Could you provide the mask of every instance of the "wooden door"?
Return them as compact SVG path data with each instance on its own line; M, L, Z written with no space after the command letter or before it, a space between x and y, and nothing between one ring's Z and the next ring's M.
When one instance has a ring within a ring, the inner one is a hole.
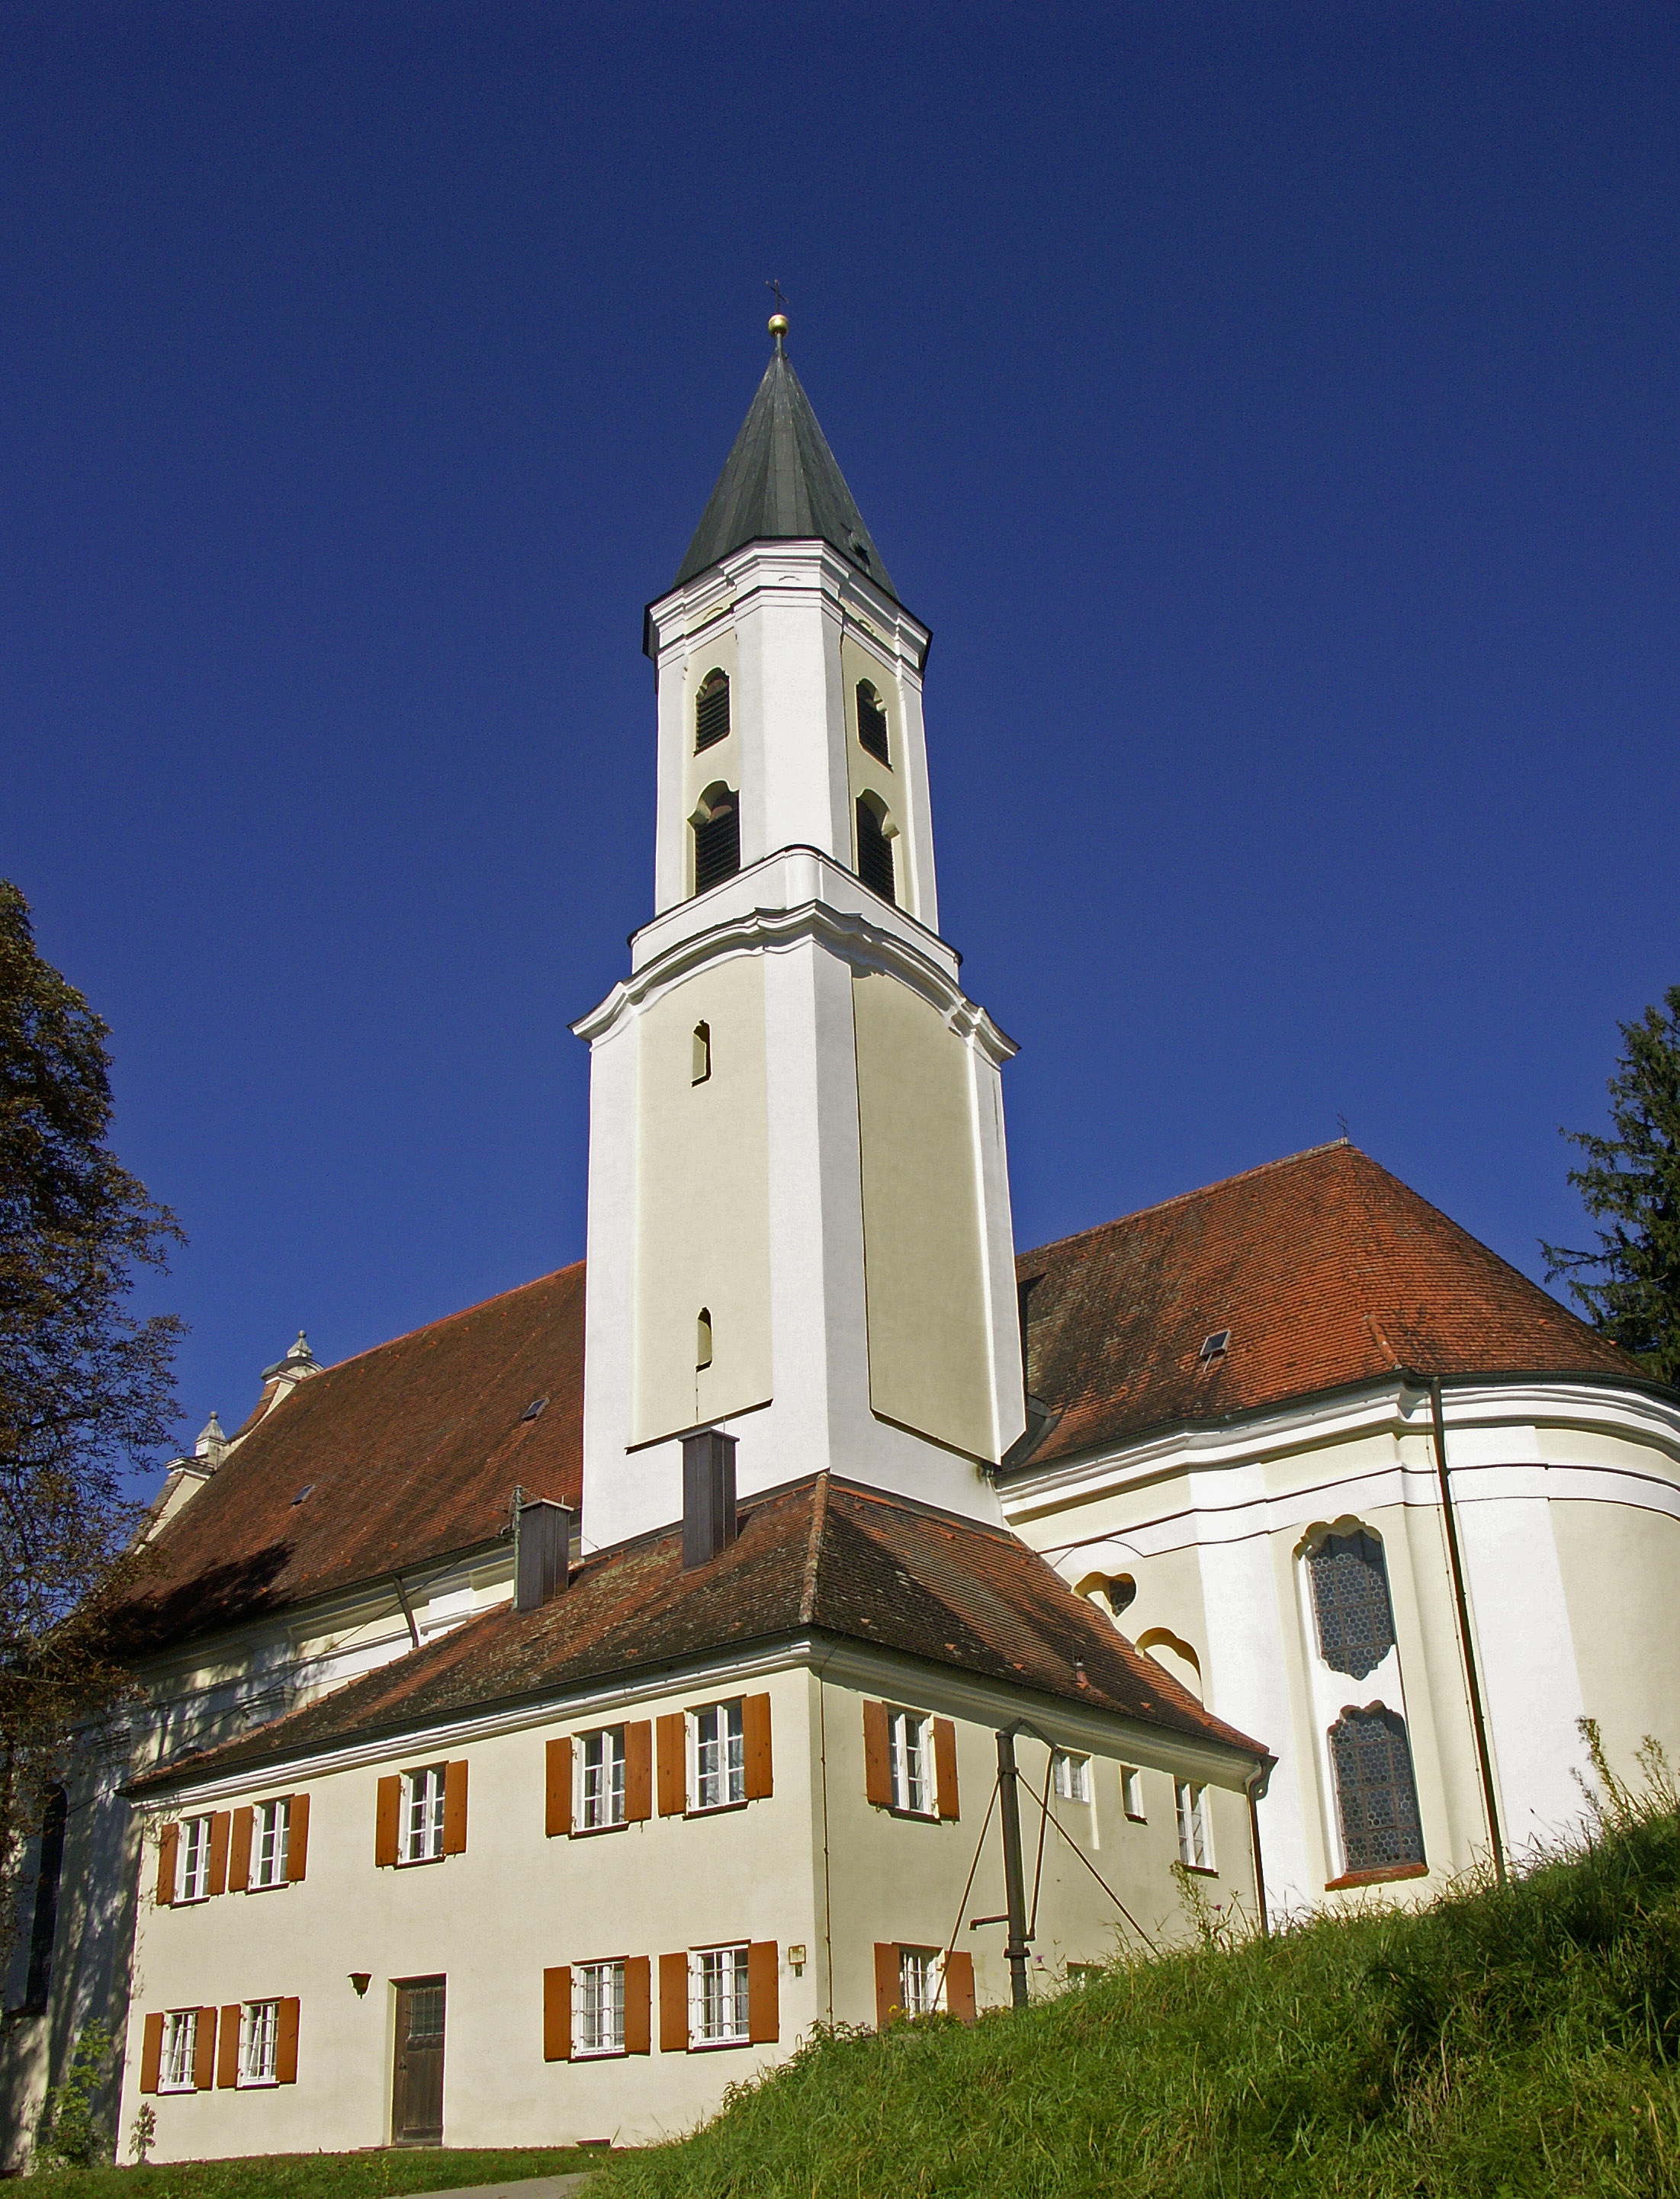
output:
M441 1976L398 1983L392 2135L395 2144L441 2144L445 2033L446 1981Z

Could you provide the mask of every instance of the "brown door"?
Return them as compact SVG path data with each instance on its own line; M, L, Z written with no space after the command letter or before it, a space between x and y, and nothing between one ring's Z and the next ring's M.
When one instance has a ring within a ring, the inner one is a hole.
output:
M443 1977L405 1980L397 1984L397 2014L393 2114L393 2143L399 2144L441 2144L445 2029L446 1982Z

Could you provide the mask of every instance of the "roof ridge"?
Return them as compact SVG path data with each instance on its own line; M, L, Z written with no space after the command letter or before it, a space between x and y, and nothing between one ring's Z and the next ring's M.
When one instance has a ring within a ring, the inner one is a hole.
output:
M829 1478L827 1469L817 1475L802 1585L799 1609L800 1624L809 1625L814 1619L823 1541L826 1523Z
M1382 1164L1345 1136L1271 1160L1121 1215L1018 1254L1018 1260L1028 1260L1121 1225L1240 1184L1259 1175L1344 1148L1380 1168Z
M510 1298L517 1296L585 1267L585 1260L580 1258L496 1292L484 1299L423 1322L321 1368L324 1374L334 1373L405 1341L463 1320Z

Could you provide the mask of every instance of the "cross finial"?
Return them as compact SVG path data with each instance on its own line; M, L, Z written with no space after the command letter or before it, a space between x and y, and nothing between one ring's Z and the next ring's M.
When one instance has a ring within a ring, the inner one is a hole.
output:
M772 289L776 301L776 311L771 318L768 324L769 331L775 339L779 353L782 349L784 339L788 332L789 324L786 309L787 302L779 280L769 280L765 286Z

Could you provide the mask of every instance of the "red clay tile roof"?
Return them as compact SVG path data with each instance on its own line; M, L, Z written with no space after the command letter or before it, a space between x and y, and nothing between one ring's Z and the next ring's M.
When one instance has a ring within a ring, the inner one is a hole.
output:
M1217 1743L1257 1759L1264 1749L1211 1715L1013 1535L821 1474L744 1504L738 1540L703 1568L683 1571L680 1529L647 1537L584 1560L565 1592L528 1613L504 1604L250 1735L145 1776L130 1791L282 1762L323 1747L437 1723L495 1706L553 1695L598 1677L648 1671L810 1631L858 1641Z
M122 1620L136 1647L199 1633L490 1540L508 1524L513 1488L576 1505L580 1496L584 1271L580 1262L306 1378L256 1426L153 1543L154 1559ZM522 1417L540 1397L549 1402L534 1420Z
M1637 1364L1358 1149L1344 1140L1259 1168L1018 1257L1018 1276L1027 1290L1028 1391L1061 1414L1030 1455L1032 1467L1166 1425L1225 1415L1391 1373L1398 1364L1430 1374L1576 1373L1642 1378ZM1207 1338L1228 1328L1228 1350L1209 1363L1199 1357Z

